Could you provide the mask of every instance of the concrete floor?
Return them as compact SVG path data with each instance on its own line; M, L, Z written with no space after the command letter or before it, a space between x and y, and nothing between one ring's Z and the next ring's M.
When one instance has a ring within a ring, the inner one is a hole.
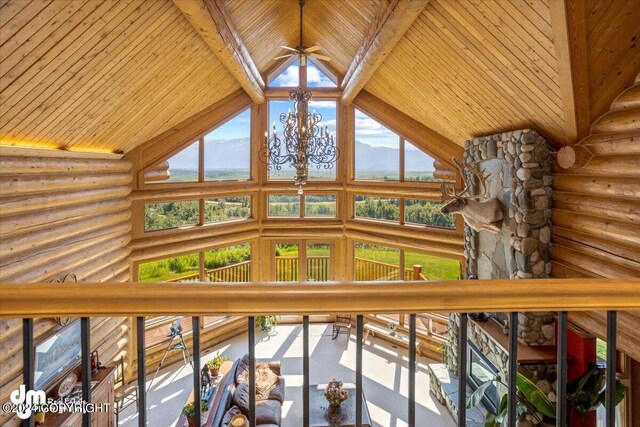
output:
M369 338L363 350L363 385L368 408L375 427L399 427L407 425L407 390L408 386L407 351L378 338ZM302 325L279 325L274 335L270 336L256 331L256 358L264 360L281 360L286 386L286 398L283 408L283 427L298 427L302 426L302 345ZM331 340L331 324L310 324L310 380L312 384L325 383L335 378L348 382L355 382L355 336L340 335L335 341ZM192 367L181 362L162 369L147 396L148 412L148 425L155 427L175 426L181 410L192 389ZM417 427L448 427L456 424L443 406L433 400L429 392L429 383L425 365L434 361L424 357L418 357L416 401L416 411ZM235 337L207 351L201 358L203 365L219 350L233 359L241 356L247 352L247 333ZM137 427L137 416L135 412L135 405L130 405L121 415L119 425ZM149 372L147 388L154 372Z

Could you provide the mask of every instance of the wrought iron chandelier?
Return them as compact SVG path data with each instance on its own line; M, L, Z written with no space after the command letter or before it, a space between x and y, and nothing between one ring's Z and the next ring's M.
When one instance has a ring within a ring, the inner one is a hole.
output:
M275 121L271 136L265 131L265 145L260 149L259 158L266 164L269 171L273 170L280 171L283 165L290 164L296 171L294 182L299 187L298 193L303 194L302 186L307 183L309 164L313 165L318 169L332 169L339 155L334 136L329 133L328 126L321 126L322 117L320 113L309 112L309 102L312 97L311 93L299 86L297 90L290 92L289 100L294 102L294 111L290 110L286 113L281 113L279 119L283 127L282 138L278 137ZM300 46L296 49L285 47L299 55L301 67L306 70L306 55L322 58L328 58L314 53L319 47L315 46L306 50L303 45L303 12L304 0L300 0Z
M296 171L294 182L299 188L298 193L303 194L302 186L307 183L309 164L313 165L318 169L332 169L339 155L333 135L329 133L328 126L321 127L322 115L314 112L309 112L309 102L311 98L311 92L299 88L290 93L289 99L294 102L294 111L280 114L280 121L283 126L282 139L278 135L274 121L271 137L265 131L265 144L260 151L260 157L267 165L268 170L281 170L283 165L290 164Z

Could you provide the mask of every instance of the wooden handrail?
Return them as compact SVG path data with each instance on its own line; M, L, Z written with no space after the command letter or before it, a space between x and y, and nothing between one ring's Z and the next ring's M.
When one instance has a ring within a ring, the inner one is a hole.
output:
M452 312L569 311L640 310L640 279L527 279L523 280L482 280L391 282L326 282L320 285L312 282L300 283L211 284L205 283L44 283L0 284L0 317L48 317L180 315L189 316L215 315L310 314L345 313L355 314L382 313Z

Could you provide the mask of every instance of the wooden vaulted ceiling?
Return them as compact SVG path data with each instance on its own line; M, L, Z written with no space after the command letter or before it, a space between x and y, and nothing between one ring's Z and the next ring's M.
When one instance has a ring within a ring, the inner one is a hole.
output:
M545 133L559 144L573 143L640 71L640 9L630 0L589 0L567 3L568 19L552 0L430 0L364 86L364 90L460 146L467 138L530 126ZM242 88L187 16L172 0L59 0L45 1L0 0L0 135L3 144L78 149L104 149L126 152ZM319 44L332 59L328 66L341 77L347 73L362 44L368 42L381 9L400 0L307 0L305 11L305 45ZM299 37L297 0L205 0L222 8L254 65L263 76L277 64L271 59L283 52L279 45L296 46Z

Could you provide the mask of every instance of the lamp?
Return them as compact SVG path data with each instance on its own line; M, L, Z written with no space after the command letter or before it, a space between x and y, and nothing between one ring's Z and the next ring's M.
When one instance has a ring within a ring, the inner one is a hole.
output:
M299 188L298 193L303 194L302 186L307 183L309 164L315 165L317 169L332 169L340 153L335 142L334 136L329 133L328 126L322 127L321 122L322 118L321 114L309 111L309 102L313 95L308 91L299 88L290 93L289 99L294 102L294 111L280 114L280 121L283 126L282 140L279 136L274 122L271 136L265 131L265 145L260 149L259 157L267 166L268 170L281 170L283 165L288 164L295 168L296 172L294 182Z

